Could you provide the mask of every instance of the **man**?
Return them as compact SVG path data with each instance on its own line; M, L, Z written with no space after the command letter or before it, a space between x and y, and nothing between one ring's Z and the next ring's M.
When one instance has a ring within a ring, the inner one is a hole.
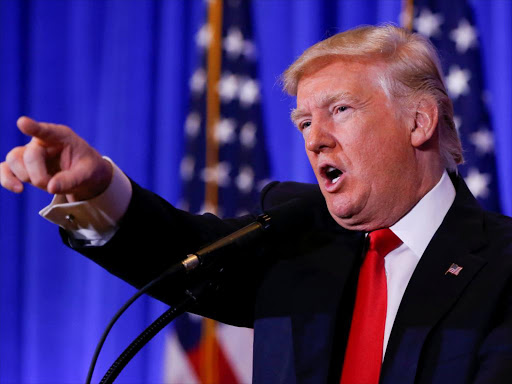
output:
M262 210L277 206L295 197L303 198L314 214L309 227L294 243L281 244L276 238L251 251L244 263L225 267L219 292L192 310L235 325L255 327L254 383L333 382L347 384L392 383L505 383L512 377L512 222L507 218L482 211L456 172L456 165L462 162L462 151L453 122L453 111L443 83L436 52L422 37L392 26L358 28L334 36L309 48L284 74L285 89L297 97L297 106L291 117L304 136L306 150L320 187L293 183L272 183L262 193ZM175 255L184 255L252 221L250 217L222 221L213 215L195 216L182 212L127 179L117 167L102 157L67 127L36 122L24 117L17 122L21 131L33 137L29 144L12 150L0 167L1 184L13 192L21 192L25 181L58 195L52 204L42 211L47 218L61 225L65 242L136 287L142 286L175 261L161 255L160 249L171 243ZM165 302L173 303L178 295L170 282L151 293Z

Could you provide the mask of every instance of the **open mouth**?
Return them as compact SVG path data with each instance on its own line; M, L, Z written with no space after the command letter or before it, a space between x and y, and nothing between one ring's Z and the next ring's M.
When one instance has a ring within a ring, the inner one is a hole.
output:
M326 178L331 182L329 183L335 184L340 178L343 173L342 171L335 167L331 166L327 166L322 169L322 172Z

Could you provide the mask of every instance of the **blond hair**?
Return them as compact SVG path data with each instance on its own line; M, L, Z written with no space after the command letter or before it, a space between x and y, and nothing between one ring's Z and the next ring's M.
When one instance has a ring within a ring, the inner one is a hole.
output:
M428 95L436 99L439 115L438 124L440 152L446 168L450 170L456 170L456 166L463 162L462 148L453 119L453 105L449 98L443 81L442 72L437 52L429 40L420 35L392 25L365 26L339 33L308 48L284 73L282 78L284 90L292 96L296 96L298 84L302 76L335 59L344 59L383 63L386 67L382 75L378 80L388 96L396 98L410 98L416 95Z

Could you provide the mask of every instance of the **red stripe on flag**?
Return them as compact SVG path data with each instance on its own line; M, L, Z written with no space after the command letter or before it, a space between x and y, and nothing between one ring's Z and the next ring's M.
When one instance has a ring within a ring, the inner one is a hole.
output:
M216 356L217 364L216 371L219 376L215 383L230 384L240 384L232 368L216 338L213 339L213 352ZM209 364L213 363L206 357L206 352L204 339L202 339L198 347L187 351L187 355L191 364L193 367L202 384L216 384L214 383L207 383L204 371L205 364Z

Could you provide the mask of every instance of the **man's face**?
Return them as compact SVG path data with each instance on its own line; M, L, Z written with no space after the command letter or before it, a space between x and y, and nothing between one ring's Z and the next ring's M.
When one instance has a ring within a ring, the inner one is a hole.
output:
M308 156L331 214L340 225L348 229L371 230L392 225L410 209L416 193L417 174L414 149L410 140L410 133L415 119L402 119L395 101L389 99L377 80L381 69L373 65L352 61L336 60L302 77L298 83L297 108L292 114L292 118L303 135Z

